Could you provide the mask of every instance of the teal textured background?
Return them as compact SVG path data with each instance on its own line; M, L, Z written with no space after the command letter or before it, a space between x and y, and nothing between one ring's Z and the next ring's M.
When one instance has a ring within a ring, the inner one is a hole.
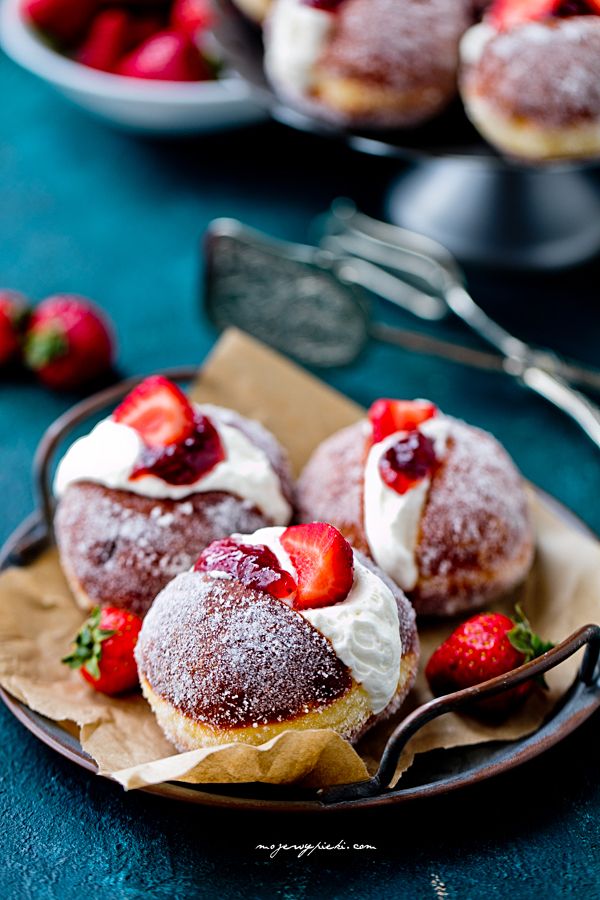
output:
M313 819L222 815L173 805L138 794L129 795L76 769L42 746L0 708L1 894L7 897L80 897L84 892L95 898L248 897L591 897L600 895L598 717L545 757L504 778L462 795L382 814ZM85 117L1 57L0 66L0 282L39 299L57 290L87 294L107 309L119 333L119 371L130 374L183 363L200 363L216 338L200 313L200 248L202 231L213 217L229 215L285 238L305 240L313 217L339 195L351 195L373 213L397 166L270 125L229 135L176 143L120 135ZM429 396L446 409L494 431L512 453L526 476L571 506L597 533L600 529L598 454L562 415L506 379L373 344L354 367L328 372L330 382L364 404L381 395ZM578 271L545 278L470 272L470 283L478 301L520 334L599 364L598 265ZM29 473L34 448L45 427L78 397L48 393L25 377L15 376L0 383L0 541L33 507ZM254 849L257 843L318 841L374 843L376 851L324 851L297 860L289 851L271 861ZM433 329L438 334L474 343L457 323L448 322ZM399 313L378 310L388 321L416 327Z

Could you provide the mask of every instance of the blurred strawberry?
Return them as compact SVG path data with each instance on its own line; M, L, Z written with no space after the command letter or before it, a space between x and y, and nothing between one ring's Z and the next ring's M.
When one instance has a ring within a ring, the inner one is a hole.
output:
M21 0L21 12L26 21L41 31L50 38L61 45L70 46L77 42L83 35L99 5L98 0Z
M397 432L408 432L415 431L423 423L437 414L438 410L434 404L426 400L401 400L380 398L371 405L368 413L368 417L372 427L372 442L377 443Z
M210 0L175 0L171 11L170 23L172 28L187 34L192 38L209 29L214 25L216 18L215 13Z
M116 69L117 73L129 77L182 82L203 81L211 78L211 70L189 36L173 31L165 30L150 38L124 58Z
M131 17L122 9L107 9L95 16L85 39L79 48L75 56L77 61L92 68L104 71L113 71L122 55L130 48Z
M489 21L496 28L502 31L512 29L528 22L551 17L561 6L562 0L495 0L489 11Z
M0 367L16 359L20 352L21 348L23 329L29 314L29 306L25 297L18 292L6 289L0 289Z
M105 373L113 362L113 341L110 326L100 310L84 298L71 295L56 295L45 300L36 308L31 318L25 341L25 359L28 366L35 371L44 383L55 389L73 389Z

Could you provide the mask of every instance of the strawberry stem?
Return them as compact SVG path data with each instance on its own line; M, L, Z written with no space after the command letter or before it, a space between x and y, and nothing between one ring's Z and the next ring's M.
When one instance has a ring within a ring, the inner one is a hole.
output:
M515 649L524 655L524 663L528 662L539 657L554 647L554 643L545 641L538 635L534 632L528 619L519 604L516 604L513 620L515 623L514 627L507 635L510 642ZM543 675L539 675L536 679L540 685L546 689L549 688Z
M85 668L88 673L97 681L100 677L99 663L102 655L102 642L115 634L114 630L100 629L101 607L95 607L77 635L75 639L72 653L62 658L61 662L73 669Z
M25 359L31 369L38 370L68 353L68 341L62 329L58 325L50 324L42 329L33 332L26 338L25 347Z

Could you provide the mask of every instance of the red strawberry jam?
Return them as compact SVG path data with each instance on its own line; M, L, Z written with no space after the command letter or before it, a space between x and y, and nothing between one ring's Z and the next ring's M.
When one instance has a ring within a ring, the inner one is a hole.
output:
M265 592L279 599L291 599L296 595L297 586L291 575L280 567L277 557L267 546L261 544L251 545L237 543L234 539L229 538L212 542L202 553L194 566L194 571L219 571L228 573L248 587Z
M304 5L310 6L314 8L329 12L335 12L344 0L303 0Z
M404 494L425 478L431 475L437 464L433 441L425 435L417 431L413 431L396 441L387 452L383 454L379 462L379 472L384 482L399 494Z
M219 435L209 418L197 412L194 417L194 427L192 433L181 441L163 446L145 446L131 475L132 480L148 475L153 475L172 485L188 485L194 483L207 474L220 462L224 460L225 454Z

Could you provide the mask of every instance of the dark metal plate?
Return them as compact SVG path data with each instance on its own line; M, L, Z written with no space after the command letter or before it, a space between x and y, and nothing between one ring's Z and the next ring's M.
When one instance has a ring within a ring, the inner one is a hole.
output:
M168 783L144 789L148 792L171 799L212 807L279 812L320 812L344 809L362 809L401 804L471 786L527 762L561 741L600 708L600 685L597 680L591 686L577 680L540 729L532 735L515 742L490 743L446 751L434 751L419 757L394 790L385 789L376 796L339 800L311 790L254 784L239 785L194 786L181 783ZM0 697L16 718L41 741L76 764L92 772L97 772L96 764L82 749L77 739L54 722L40 715L0 688ZM21 525L3 548L0 563L1 570L12 564L25 564L37 555L47 542L46 528L38 514ZM593 538L592 533L573 513L543 492L536 490L538 499L571 526Z

